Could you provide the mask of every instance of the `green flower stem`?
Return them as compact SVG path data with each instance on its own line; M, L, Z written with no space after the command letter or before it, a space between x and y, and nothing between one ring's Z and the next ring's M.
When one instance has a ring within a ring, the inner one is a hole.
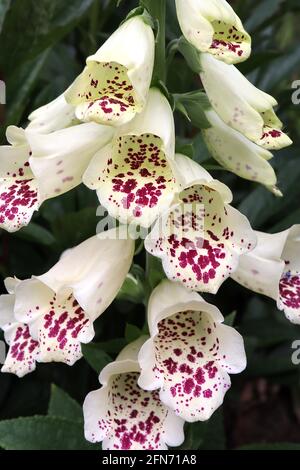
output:
M166 15L166 0L141 0L141 5L146 8L156 24L158 29L156 39L155 63L154 68L154 72L152 80L152 84L154 85L160 82L165 83L166 79Z

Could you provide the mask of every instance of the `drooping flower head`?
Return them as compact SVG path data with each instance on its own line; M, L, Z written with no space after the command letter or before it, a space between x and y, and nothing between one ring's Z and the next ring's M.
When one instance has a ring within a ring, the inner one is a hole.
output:
M176 162L184 182L184 189L180 194L180 201L172 206L156 223L152 231L145 240L145 247L148 252L162 259L163 267L167 276L170 280L180 282L189 289L196 291L216 293L220 286L237 267L239 256L253 249L256 243L256 237L247 219L229 204L233 198L229 189L223 184L214 180L201 166L184 156L176 155Z
M275 234L270 234L257 232L258 242L257 246L254 251L240 258L238 270L231 276L234 280L252 291L265 295L275 300L279 309L284 311L287 318L293 323L300 324L300 225L295 225L288 230Z
M226 392L231 384L229 374L242 372L246 366L246 359L242 337L232 328L222 324L224 318L216 307L204 301L200 295L187 290L182 286L164 280L153 292L149 301L148 314L148 321L151 337L142 347L139 356L141 371L139 385L146 390L153 390L160 389L159 397L164 404L175 411L176 415L190 422L207 420L222 403Z
M170 205L178 188L175 171L173 164L175 148L175 134L173 113L167 100L159 90L152 88L147 103L142 113L138 115L128 124L118 129L112 141L95 155L84 176L83 181L89 188L96 190L100 202L112 216L127 224L133 223L147 228L154 222L158 215Z
M37 181L33 173L29 161L32 154L23 130L10 126L7 130L7 139L12 145L5 145L0 147L0 227L10 232L14 232L27 225L30 221L34 212L39 208L40 202L40 198Z
M139 387L138 382L140 370L137 358L139 350L145 339L141 338L124 349L115 361L104 368L101 373L99 378L102 388L88 394L83 406L84 414L86 439L92 442L102 442L102 450L167 450L169 446L179 446L184 441L183 428L184 421L175 416L174 412L160 402L158 391L145 391Z
M241 21L232 8L225 0L176 0L177 14L181 29L186 39L197 49L202 52L208 52L218 59L229 64L245 61L249 56L251 52L251 38L242 25Z
M41 204L46 200L60 195L72 189L81 183L83 174L94 154L112 138L113 132L109 127L90 123L76 126L54 132L48 135L38 134L30 130L26 130L12 126L7 129L7 138L11 145L0 146L0 226L10 232L14 232L29 224L34 212L38 210Z
M94 121L100 123L115 125L121 125L131 120L137 113L141 112L146 102L153 72L155 40L153 32L142 16L136 16L124 22L116 32L112 34L99 50L93 55L88 57L86 67L82 73L65 93L66 102L76 107L76 117L82 121Z
M79 123L79 122L75 115L75 108L66 102L64 95L62 95L51 102L39 108L31 113L28 118L30 121L26 129L36 133L47 134L66 128Z
M112 230L93 237L74 248L66 252L54 267L44 275L23 281L8 279L6 283L9 295L0 296L0 324L5 333L10 350L2 371L15 373L20 376L32 371L35 367L35 360L42 362L64 362L69 365L73 365L76 361L82 357L81 344L90 342L94 335L93 322L102 314L115 298L129 270L132 261L134 250L134 243L130 238L125 237L126 231L125 227Z
M276 195L282 195L277 186L277 178L274 169L268 161L274 157L271 152L256 144L249 140L242 134L226 124L213 109L206 112L206 116L212 127L202 130L202 134L205 142L213 158L226 169L243 178L251 181L263 184L269 190Z
M206 92L213 107L216 112L226 124L241 133L251 141L264 148L270 150L277 150L292 144L291 139L282 131L283 125L275 113L273 108L278 105L276 100L271 96L258 89L248 81L240 71L233 65L229 65L217 60L209 54L205 53L200 55L200 60L202 68L201 79ZM222 90L220 93L220 84L222 84Z

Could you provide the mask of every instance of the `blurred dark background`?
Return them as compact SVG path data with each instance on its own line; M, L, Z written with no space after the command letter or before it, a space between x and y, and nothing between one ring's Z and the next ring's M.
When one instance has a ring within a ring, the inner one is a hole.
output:
M300 446L300 366L293 365L291 360L293 340L300 339L300 328L290 324L272 302L248 291L228 280L215 298L206 297L218 305L226 317L236 311L234 324L245 337L248 360L248 369L238 377L233 377L233 387L226 397L225 404L209 423L187 426L187 438L184 448L220 449L247 446L251 448L287 448ZM5 80L7 88L7 105L0 106L1 138L5 144L5 127L10 124L26 126L27 115L34 109L50 101L62 93L80 72L88 55L94 52L117 27L131 9L138 5L136 0L123 0L117 9L115 0L0 0L0 78ZM253 40L253 53L250 59L239 67L255 85L275 96L279 103L278 113L294 143L293 147L276 153L273 162L285 198L277 199L265 189L226 172L218 171L213 175L230 186L234 194L234 205L247 216L255 229L271 232L283 230L300 221L300 105L292 104L292 83L300 77L300 0L238 0L230 2L243 21ZM0 420L20 417L47 414L52 384L56 384L81 404L86 394L97 386L97 371L117 354L124 342L135 337L144 323L145 307L135 299L135 304L123 296L112 305L96 323L96 346L85 348L85 357L72 368L61 364L39 364L36 372L21 380L6 374L0 375ZM58 259L62 251L95 234L97 200L95 194L82 186L59 198L46 202L28 227L14 234L0 232L0 273L2 278L15 275L21 279L44 272ZM210 158L197 129L191 128L182 116L176 115L177 148L201 163L209 162ZM188 69L181 55L176 55L168 68L168 88L171 93L181 93L197 89L200 85L199 79ZM168 42L180 36L173 0L168 0L167 29ZM2 426L0 421L0 446L10 448L3 440L10 428ZM143 268L145 260L143 255L138 255L135 262ZM64 446L73 448L66 434Z

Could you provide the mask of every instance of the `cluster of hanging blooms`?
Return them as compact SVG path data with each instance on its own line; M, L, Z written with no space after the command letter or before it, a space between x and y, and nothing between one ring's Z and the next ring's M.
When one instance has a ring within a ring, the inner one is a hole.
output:
M230 384L230 375L242 372L247 367L243 339L233 327L226 325L219 309L204 300L199 293L215 294L228 277L254 291L272 297L291 322L300 324L300 225L274 235L255 232L246 217L231 206L233 197L230 189L187 156L175 153L175 129L172 109L164 93L152 84L155 53L155 37L148 15L138 13L125 21L94 55L88 57L83 71L64 93L52 102L33 112L25 129L10 126L7 130L8 145L0 147L0 226L11 233L29 224L34 212L48 199L61 195L82 183L97 193L100 203L118 223L118 228L103 232L62 254L61 259L47 273L24 280L9 278L4 282L8 293L0 297L0 325L9 348L3 371L22 376L34 370L39 362L63 362L71 366L82 357L81 343L89 343L94 337L93 322L111 305L129 274L136 244L130 237L128 225L149 229L144 245L149 254L161 259L166 278L153 290L148 303L147 321L149 334L126 346L114 362L105 367L100 374L101 389L89 393L84 403L85 435L90 442L102 442L103 450L165 449L183 444L183 423L207 420L222 403ZM211 127L203 129L203 137L211 154L223 167L246 179L260 183L278 195L276 176L270 162L272 151L290 145L292 140L282 131L283 125L274 112L275 99L254 87L234 65L247 59L251 52L251 39L237 15L225 0L176 0L177 15L183 35L195 50L201 65L201 80L211 106L205 112Z

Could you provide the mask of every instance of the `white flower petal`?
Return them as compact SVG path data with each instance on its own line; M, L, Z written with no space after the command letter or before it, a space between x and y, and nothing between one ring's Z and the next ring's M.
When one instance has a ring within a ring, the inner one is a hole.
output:
M184 0L176 0L177 14L181 29L187 40L200 51L204 52L208 52L218 59L227 63L235 63L243 61L247 59L251 52L251 39L249 35L243 27L241 21L232 8L225 0Z
M30 159L30 165L35 176L38 182L41 200L45 200L60 195L72 189L81 183L83 174L88 166L92 158L99 149L106 145L113 135L112 129L92 123L88 123L57 131L49 135L38 134L30 131L25 132L32 152Z
M30 114L29 119L30 122L26 129L35 133L47 134L72 126L78 122L75 115L75 108L71 105L66 102L64 95L62 95L57 98L51 102L39 108Z
M217 160L223 167L232 172L245 179L263 184L270 190L275 192L277 179L273 168L267 161L273 157L270 152L257 145L249 140L242 134L233 129L224 123L212 109L206 113L208 119L213 126L202 131L205 142L213 158Z
M65 94L67 102L76 106L76 115L80 120L117 125L122 125L132 119L136 113L141 112L146 101L151 81L154 61L154 36L151 27L145 23L139 15L123 23L123 24L104 44L95 54L87 59L87 65L83 72Z
M30 151L28 144L22 140L22 131L15 128L9 128L8 135L17 145L0 147L0 227L5 229L10 232L14 232L27 225L30 221L34 212L39 209L40 196L39 196L37 183L31 170L29 165Z
M222 404L225 393L230 386L230 380L228 372L233 373L241 372L245 367L246 363L242 337L231 328L220 324L223 318L217 308L207 303L198 295L187 291L182 287L169 281L165 281L153 291L149 304L148 321L152 328L151 337L140 350L139 361L141 368L141 375L138 383L149 390L153 389L152 377L148 375L150 370L154 371L157 387L161 387L160 394L160 399L180 417L189 422L209 419L212 413ZM163 304L169 294L168 307Z
M173 412L164 406L159 399L158 392L146 392L138 386L137 381L139 374L139 368L137 360L132 360L137 353L136 348L142 344L140 340L127 347L125 354L121 354L115 362L109 365L103 370L101 377L105 377L105 384L100 390L89 393L84 403L85 433L86 438L92 442L103 441L102 450L167 450L167 445L179 445L184 441L183 430L183 421L175 416ZM132 355L130 351L131 345L134 349Z
M253 249L256 243L256 237L247 219L241 214L230 206L224 204L219 193L205 185L196 185L183 191L181 195L182 203L172 207L163 219L159 219L152 231L145 240L145 247L148 252L162 259L164 270L170 280L180 282L190 289L205 292L216 293L220 286L237 267L239 256Z

